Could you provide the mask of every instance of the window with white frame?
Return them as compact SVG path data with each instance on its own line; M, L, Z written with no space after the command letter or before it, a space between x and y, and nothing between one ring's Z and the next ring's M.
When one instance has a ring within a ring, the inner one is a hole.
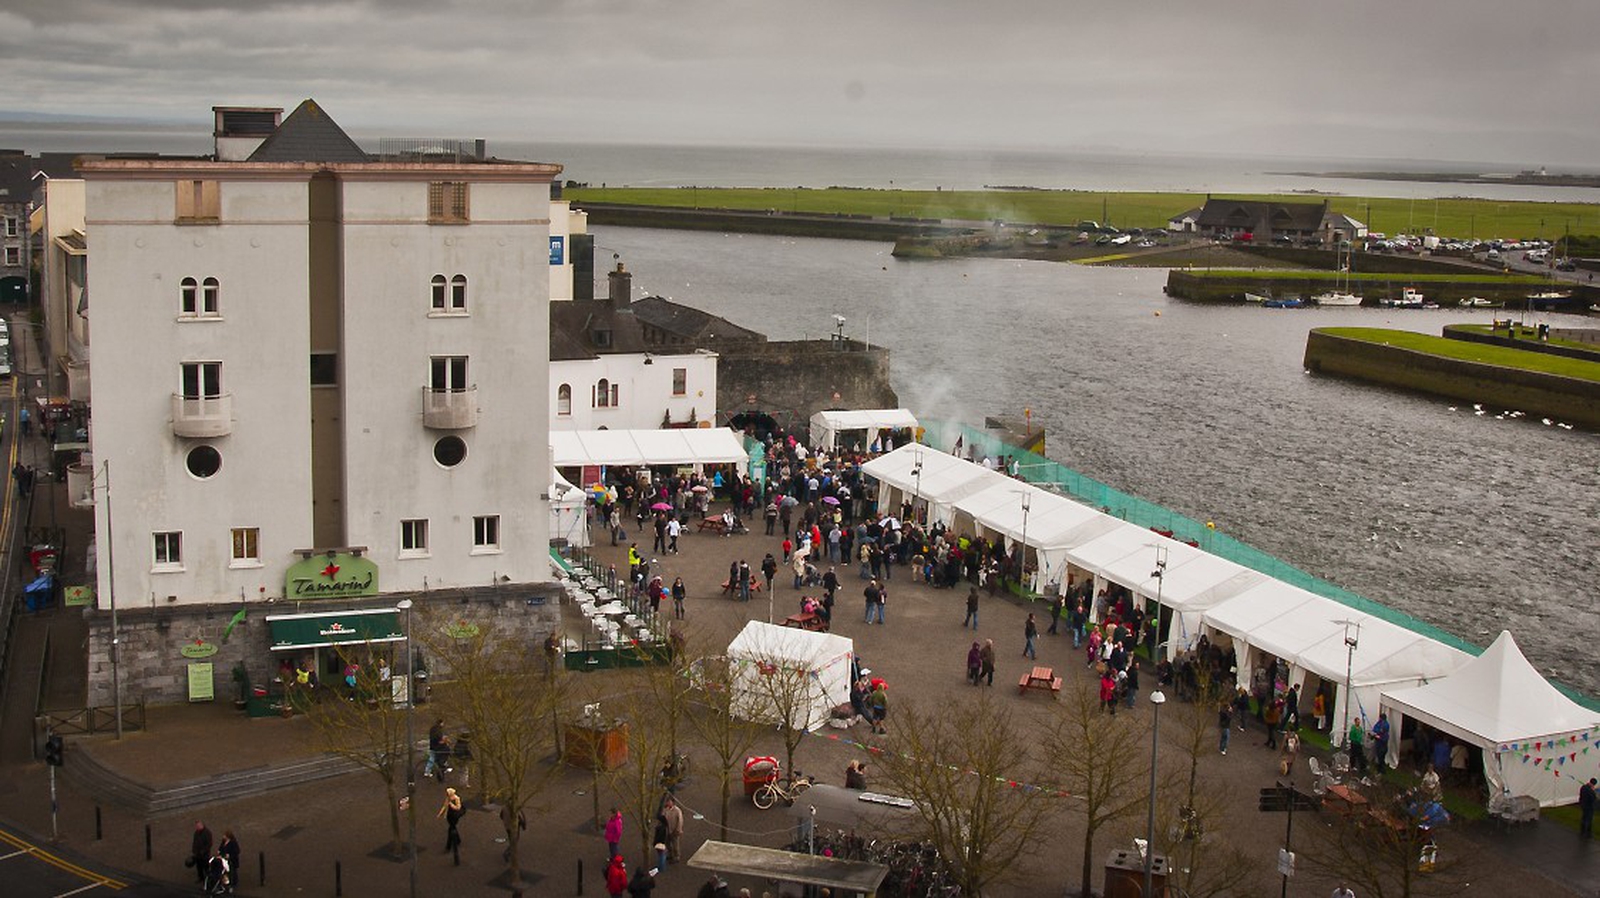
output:
M231 557L231 567L261 567L259 547L259 527L238 527L231 529L232 552Z
M429 388L436 392L462 392L468 388L467 370L468 356L435 356L430 358L430 371Z
M557 403L557 412L558 416L570 416L572 412L572 390L571 385L565 383L558 386Z
M221 379L222 362L207 361L203 362L184 362L181 366L181 385L183 398L192 399L216 398L222 396Z
M466 303L467 279L463 274L457 274L452 277L450 285L450 311L465 311Z
M20 228L20 220L16 217L6 217L4 225L6 237L15 237L19 236Z
M214 277L207 277L201 280L191 277L184 277L180 282L180 316L188 318L205 317L216 317L219 313L220 282Z
M4 264L9 267L17 267L21 265L21 251L20 247L12 246L6 246L4 253Z
M155 570L181 570L183 565L182 556L182 531L153 532L153 561Z
M605 378L601 378L593 389L592 406L596 408L614 408L619 407L619 384L614 383Z
M672 395L681 397L686 395L687 389L687 368L674 368L672 376Z
M465 313L466 303L467 279L463 274L457 274L447 279L444 274L435 274L431 281L431 307L434 312L443 313Z
M428 533L428 521L424 519L406 519L401 521L401 557L421 557L429 554Z
M495 552L500 551L500 516L496 515L474 516L474 528L473 549L474 553Z

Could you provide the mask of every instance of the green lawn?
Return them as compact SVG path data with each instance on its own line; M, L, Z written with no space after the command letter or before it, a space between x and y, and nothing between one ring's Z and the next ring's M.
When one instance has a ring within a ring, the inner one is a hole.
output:
M1349 338L1423 352L1443 357L1533 371L1600 382L1600 363L1505 347L1480 344L1399 330L1352 327L1315 328L1315 331L1333 336Z
M941 219L988 220L1069 226L1083 220L1106 221L1122 229L1164 227L1170 217L1204 204L1206 194L1193 193L1048 191L912 191L844 188L615 188L571 187L563 195L571 200L710 209L756 210ZM1326 198L1333 209L1366 223L1372 231L1388 233L1432 233L1462 238L1560 238L1563 233L1600 234L1600 204L1523 202L1468 199L1419 200L1344 196ZM1285 202L1321 202L1320 195L1212 195L1217 197Z
M1456 274L1430 273L1356 273L1348 275L1353 284L1394 284L1403 286L1424 283L1458 283L1524 285L1546 285L1547 279L1534 275L1497 275L1489 272ZM1342 280L1344 275L1338 272L1295 269L1291 271L1267 269L1208 269L1186 272L1196 277L1205 278L1270 280L1291 277L1318 280Z

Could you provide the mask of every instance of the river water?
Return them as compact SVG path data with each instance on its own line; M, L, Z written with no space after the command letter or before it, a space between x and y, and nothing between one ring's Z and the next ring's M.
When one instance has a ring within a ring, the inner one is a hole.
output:
M594 229L604 258L616 251L634 274L636 295L659 293L784 339L826 336L835 313L846 315L849 335L892 348L892 379L904 405L921 414L982 425L983 415L1031 410L1048 431L1048 455L1090 476L1203 521L1309 572L1483 645L1507 627L1538 668L1593 695L1600 694L1600 671L1595 670L1600 539L1600 435L1545 425L1536 417L1498 419L1499 408L1476 416L1472 405L1311 376L1300 365L1309 327L1328 325L1385 326L1435 333L1446 323L1489 320L1493 312L1366 309L1279 310L1183 303L1162 295L1166 271L1003 260L898 261L887 244L608 227ZM1584 325L1584 318L1549 315L1552 326Z

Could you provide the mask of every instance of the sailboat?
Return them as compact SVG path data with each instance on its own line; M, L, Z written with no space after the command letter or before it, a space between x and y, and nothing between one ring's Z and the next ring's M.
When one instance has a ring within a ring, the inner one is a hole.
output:
M1350 254L1353 251L1341 247L1336 259L1343 284L1336 278L1334 289L1314 296L1312 301L1319 306L1360 306L1364 298L1351 292L1349 280L1350 269L1353 259Z

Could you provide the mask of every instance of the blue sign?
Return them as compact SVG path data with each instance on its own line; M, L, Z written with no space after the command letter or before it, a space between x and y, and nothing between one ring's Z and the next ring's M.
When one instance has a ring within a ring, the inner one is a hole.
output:
M550 265L555 266L559 266L564 264L564 236L551 236L549 239L549 245Z

